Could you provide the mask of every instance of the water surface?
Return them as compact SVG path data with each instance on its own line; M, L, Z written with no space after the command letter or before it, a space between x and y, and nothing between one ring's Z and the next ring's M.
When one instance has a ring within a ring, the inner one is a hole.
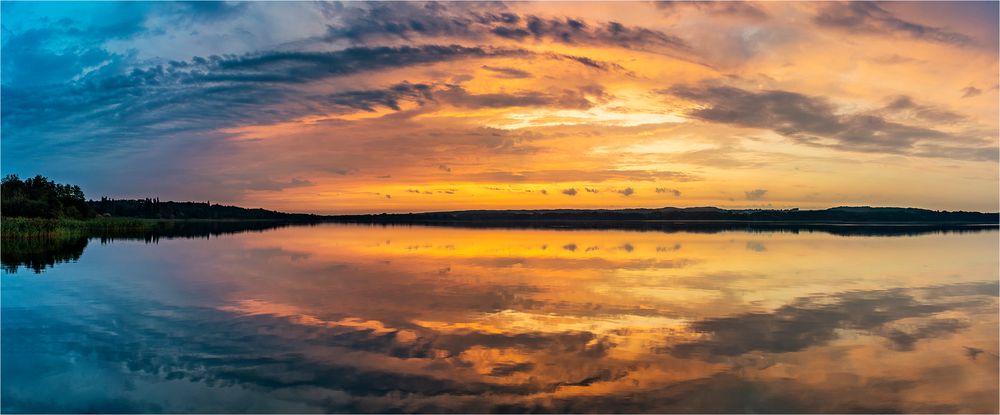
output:
M719 232L713 233L324 225L190 239L69 243L71 254L35 254L22 264L5 260L2 278L2 411L7 412L718 412L998 412L998 233L933 233L914 236L844 236L821 232Z

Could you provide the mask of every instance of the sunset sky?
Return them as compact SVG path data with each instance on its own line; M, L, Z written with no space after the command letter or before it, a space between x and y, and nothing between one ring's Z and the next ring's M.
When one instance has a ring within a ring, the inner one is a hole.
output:
M1 171L26 176L38 174L80 185L89 197L157 197L316 213L396 212L496 208L590 208L686 206L822 208L841 205L906 206L953 210L998 211L998 3L652 3L44 3L2 2Z

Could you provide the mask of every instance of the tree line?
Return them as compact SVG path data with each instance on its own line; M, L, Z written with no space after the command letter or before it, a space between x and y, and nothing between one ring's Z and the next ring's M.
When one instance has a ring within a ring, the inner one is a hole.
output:
M78 185L60 184L40 175L23 180L16 175L7 175L0 184L0 215L7 217L87 219L101 216L158 219L222 219L257 220L314 221L319 220L321 216L305 214L293 214L261 209L252 209L201 202L162 202L157 198L131 199L116 199L103 197L99 200L88 200Z
M7 175L0 183L0 214L6 217L57 218L85 219L94 217L96 213L88 204L82 191L79 186L56 183L40 175L23 180L16 175Z

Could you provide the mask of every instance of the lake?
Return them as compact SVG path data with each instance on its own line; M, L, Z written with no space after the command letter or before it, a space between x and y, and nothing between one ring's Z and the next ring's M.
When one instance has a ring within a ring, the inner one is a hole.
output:
M501 229L326 224L191 238L68 242L59 254L35 254L27 261L5 259L2 280L2 412L971 412L998 412L998 232L934 232L902 236L769 231L671 232L608 230Z

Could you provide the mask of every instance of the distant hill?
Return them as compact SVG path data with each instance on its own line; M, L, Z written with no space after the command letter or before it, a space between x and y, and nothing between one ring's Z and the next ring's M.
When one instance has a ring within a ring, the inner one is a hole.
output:
M639 221L705 222L798 223L873 224L910 224L914 223L935 224L943 223L996 225L1000 220L1000 214L958 211L936 211L916 208L874 207L840 207L818 210L801 210L797 209L777 210L754 209L750 210L730 210L713 207L634 209L557 209L535 210L477 210L419 213L366 215L344 215L327 217L334 221L376 223L518 222L606 222Z

